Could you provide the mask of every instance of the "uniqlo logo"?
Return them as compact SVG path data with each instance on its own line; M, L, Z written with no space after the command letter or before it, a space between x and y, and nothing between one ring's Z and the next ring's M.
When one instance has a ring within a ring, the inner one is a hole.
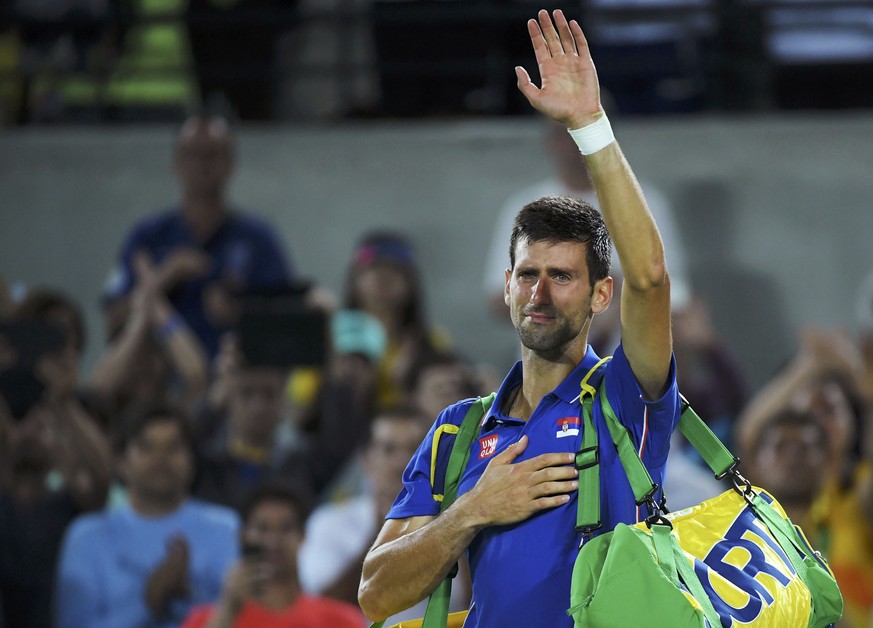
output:
M493 435L481 438L479 441L481 447L479 457L480 460L487 458L495 453L498 440L498 434Z

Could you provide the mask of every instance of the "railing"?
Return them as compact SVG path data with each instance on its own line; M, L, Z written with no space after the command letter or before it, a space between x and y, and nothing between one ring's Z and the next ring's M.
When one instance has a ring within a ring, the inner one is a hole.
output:
M524 24L539 4L490 0L415 0L409 1L321 0L313 8L286 1L249 9L243 1L231 12L210 7L209 0L191 0L188 8L146 14L127 5L102 15L68 14L60 24L26 18L6 2L0 13L0 26L7 25L4 48L0 43L0 97L6 101L6 122L23 123L43 119L103 121L176 118L218 92L243 119L332 118L350 116L504 115L529 111L514 89L514 65L535 69ZM584 23L603 84L617 109L634 115L719 110L755 110L791 106L792 80L820 80L826 93L828 72L852 71L873 74L873 2L864 0L816 1L645 0L569 2L552 3ZM792 29L818 30L820 44L830 28L834 38L827 56L787 59L773 42L790 40ZM831 103L821 100L819 106L873 106L873 90L857 90L843 103L837 90ZM149 42L148 30L179 36L177 53L147 47L162 43L161 36ZM854 47L844 57L838 52L850 27ZM853 11L850 25L840 16L839 11ZM13 47L13 32L26 39Z

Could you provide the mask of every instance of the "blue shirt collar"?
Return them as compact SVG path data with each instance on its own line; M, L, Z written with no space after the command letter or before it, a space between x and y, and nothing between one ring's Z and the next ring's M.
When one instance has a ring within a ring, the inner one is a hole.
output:
M589 344L585 355L581 361L561 383L551 392L567 404L577 400L581 392L580 383L588 372L600 359ZM499 388L494 401L486 416L483 420L483 424L493 417L500 418L509 418L502 414L500 409L508 397L522 383L523 377L522 361L518 361L509 372Z

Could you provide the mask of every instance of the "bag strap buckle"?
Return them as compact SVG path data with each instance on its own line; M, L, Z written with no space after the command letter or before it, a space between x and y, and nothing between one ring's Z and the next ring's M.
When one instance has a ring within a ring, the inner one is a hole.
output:
M575 531L581 535L579 546L580 550L583 545L589 541L595 536L595 532L603 527L602 521L598 521L597 523L591 525L575 526Z
M577 470L582 470L590 468L599 464L600 460L599 453L599 445L594 445L589 447L583 448L577 451L575 458L575 465Z
M660 486L655 484L652 489L639 504L645 503L648 509L651 514L644 520L648 528L651 529L653 525L665 525L672 529L673 527L671 521L664 516L669 512L666 503L666 497L662 494L660 502L656 501L654 496Z
M734 469L730 474L730 478L735 490L739 493L750 506L754 506L753 500L757 495L749 480L742 476L738 470Z

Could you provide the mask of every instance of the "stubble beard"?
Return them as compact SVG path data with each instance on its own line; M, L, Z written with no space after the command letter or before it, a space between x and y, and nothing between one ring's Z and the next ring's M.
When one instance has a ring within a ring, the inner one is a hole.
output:
M561 353L563 349L579 336L591 316L590 310L578 329L569 318L559 318L551 325L537 324L529 321L525 322L525 314L521 313L521 319L514 324L521 343L524 347L541 355L547 356Z

